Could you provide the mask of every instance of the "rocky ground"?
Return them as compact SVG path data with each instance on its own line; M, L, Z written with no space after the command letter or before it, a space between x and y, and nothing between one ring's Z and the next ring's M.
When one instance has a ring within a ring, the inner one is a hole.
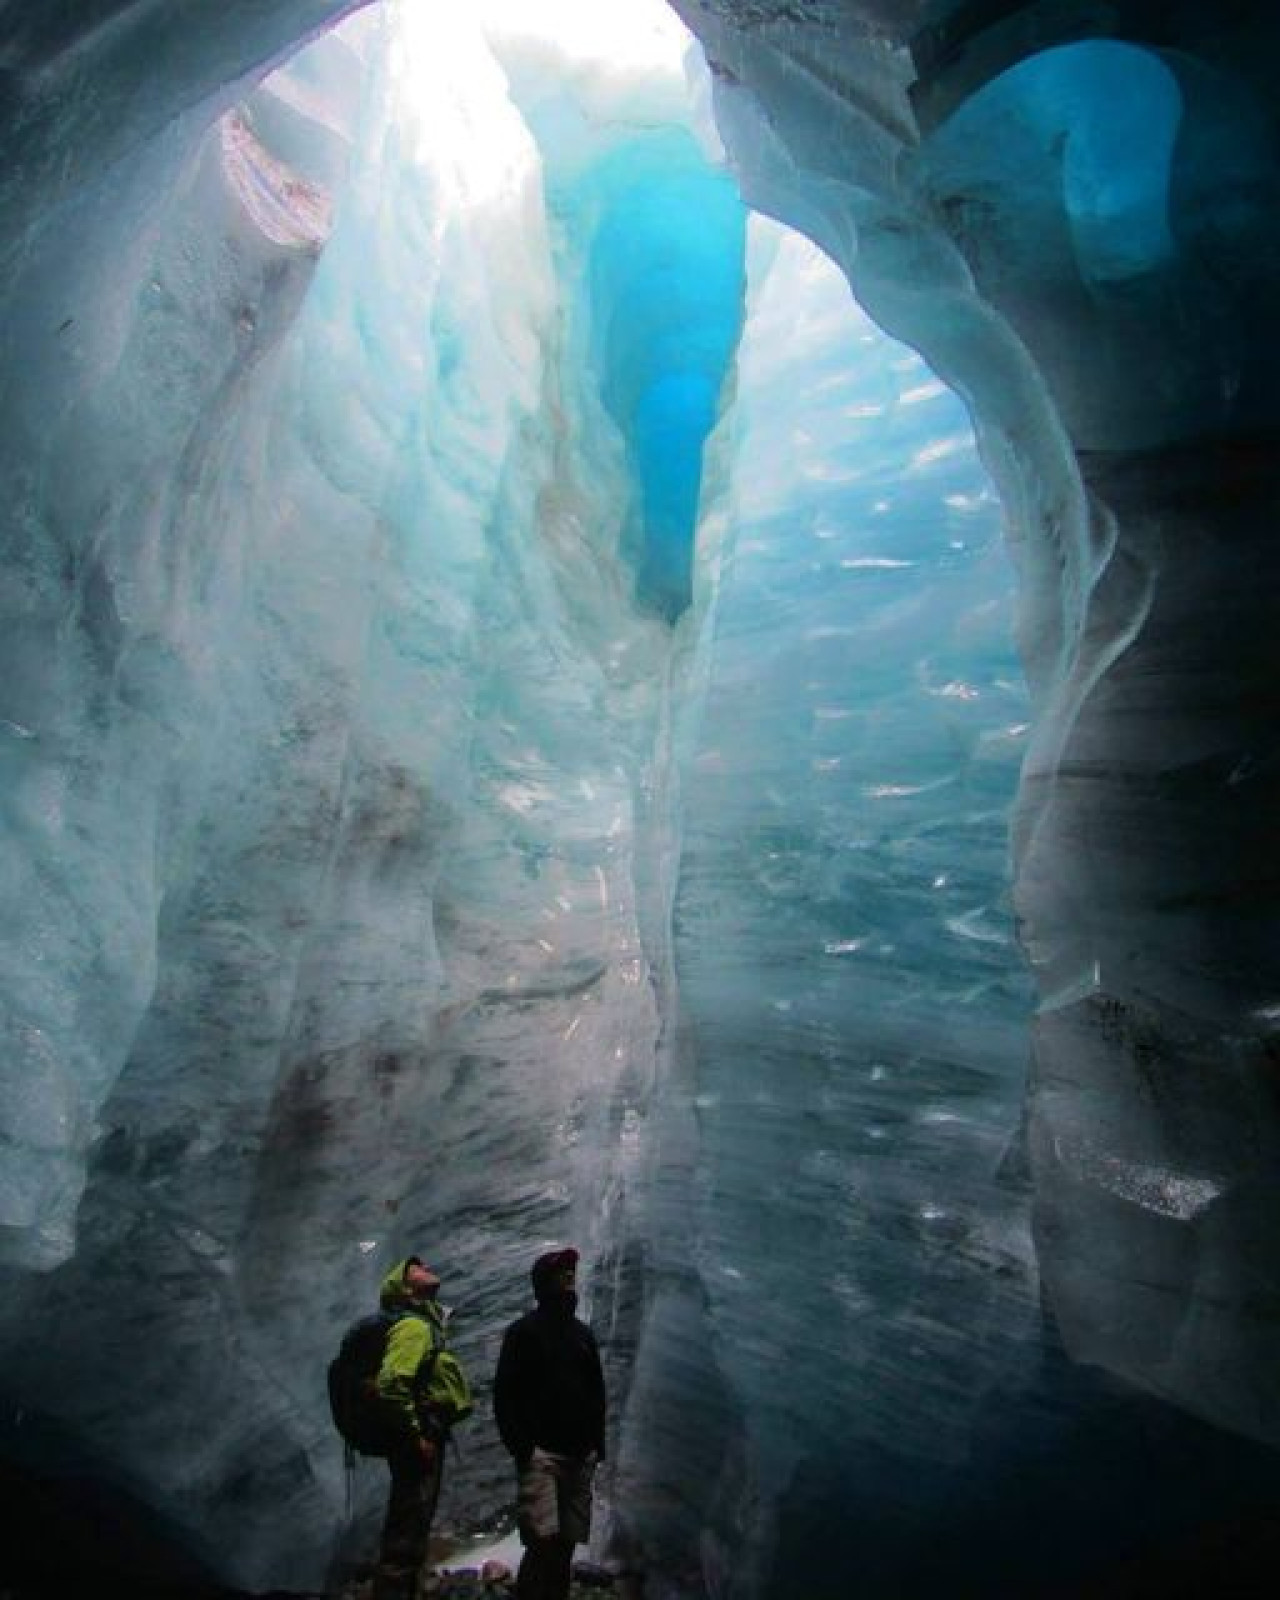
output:
M368 1600L370 1580L368 1567L322 1594L315 1590L283 1589L251 1595L224 1587L191 1563L182 1546L145 1508L86 1479L55 1479L4 1459L0 1452L0 1504L4 1533L0 1541L0 1600L111 1600L118 1594L126 1600ZM433 1581L429 1600L514 1600L514 1570L520 1559L519 1539L504 1519L469 1538L443 1534L432 1541ZM640 1600L644 1589L640 1579L595 1565L584 1558L575 1563L571 1600Z
M506 1600L515 1593L515 1573L503 1560L489 1559L478 1565L446 1565L434 1571L428 1592L429 1600ZM577 1562L574 1567L569 1600L642 1600L643 1586L637 1576L616 1574L588 1562ZM370 1600L370 1578L362 1577L353 1580L340 1591L337 1600Z

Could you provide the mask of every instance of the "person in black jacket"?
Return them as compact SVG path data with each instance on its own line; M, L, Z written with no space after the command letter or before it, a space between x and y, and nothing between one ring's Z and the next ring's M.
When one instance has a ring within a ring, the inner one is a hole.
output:
M518 1527L524 1551L517 1577L517 1600L563 1600L568 1595L574 1545L587 1539L590 1529L592 1479L596 1465L604 1457L605 1392L598 1347L592 1331L575 1316L577 1251L567 1248L539 1256L530 1273L537 1306L506 1329L495 1379L494 1404L499 1432L516 1465L518 1477Z

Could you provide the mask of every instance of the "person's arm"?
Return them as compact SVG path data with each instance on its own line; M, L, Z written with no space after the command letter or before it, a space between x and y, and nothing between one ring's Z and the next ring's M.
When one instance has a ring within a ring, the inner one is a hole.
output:
M424 1413L429 1423L438 1426L443 1432L472 1414L473 1406L470 1384L465 1372L455 1355L442 1346L434 1356L428 1356L429 1373L419 1407L420 1419Z
M422 1433L415 1401L415 1383L419 1366L431 1349L432 1331L421 1318L406 1316L397 1321L391 1329L377 1380L378 1394L384 1402L393 1427L404 1443L416 1445L425 1460L434 1454L434 1444Z
M508 1329L504 1337L494 1382L494 1406L495 1418L503 1444L519 1465L533 1452L534 1442L530 1420L531 1352L529 1341L517 1324Z

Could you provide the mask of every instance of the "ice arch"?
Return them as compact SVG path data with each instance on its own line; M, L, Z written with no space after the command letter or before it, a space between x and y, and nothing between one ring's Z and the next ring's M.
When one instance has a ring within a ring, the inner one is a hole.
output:
M927 142L931 189L955 231L973 242L1007 278L1006 296L1104 291L1167 266L1176 248L1170 228L1170 179L1183 102L1175 77L1156 55L1126 44L1097 41L1057 47L1029 58L982 87L933 133Z

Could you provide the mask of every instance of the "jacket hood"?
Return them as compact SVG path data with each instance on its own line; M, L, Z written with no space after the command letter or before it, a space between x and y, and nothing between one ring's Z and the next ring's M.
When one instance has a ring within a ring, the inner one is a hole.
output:
M538 1257L531 1268L531 1281L535 1297L540 1304L546 1299L559 1297L554 1280L561 1271L571 1268L576 1270L580 1257L576 1248L566 1247L547 1252Z
M434 1302L414 1299L408 1292L404 1279L407 1268L414 1264L422 1265L421 1257L409 1256L396 1263L383 1279L379 1296L379 1302L382 1309L387 1311L410 1310L421 1312L434 1309Z

